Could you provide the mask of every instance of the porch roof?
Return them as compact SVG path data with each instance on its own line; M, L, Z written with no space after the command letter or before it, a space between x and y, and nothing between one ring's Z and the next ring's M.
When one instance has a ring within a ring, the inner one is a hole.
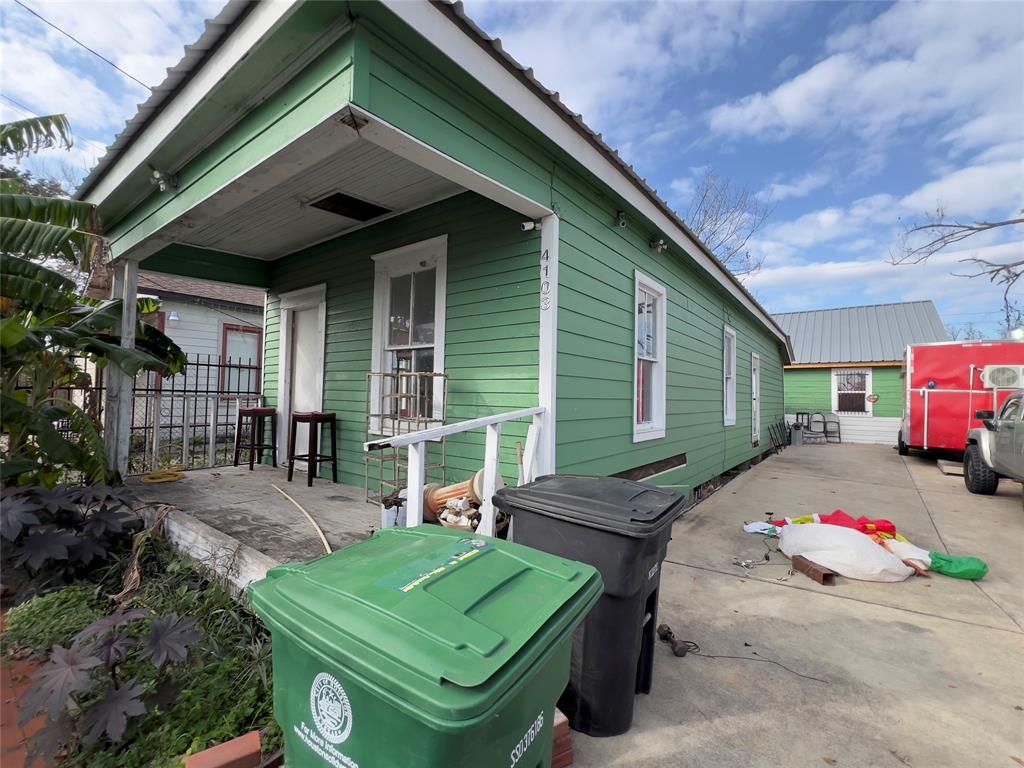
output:
M406 24L455 61L517 113L531 122L562 150L579 160L587 169L642 214L775 334L792 358L792 348L788 336L763 307L698 238L660 195L593 130L561 101L558 93L544 87L530 70L505 53L499 38L492 38L469 19L460 0L414 3L403 0L381 0L379 5ZM250 20L238 7L227 8L207 28L200 42L216 55L191 56L189 48L183 61L170 71L169 80L189 82L199 70L222 68L225 74L248 55L254 46L285 21L294 9L305 4L300 0L285 3L263 3ZM199 84L190 95L175 87L159 87L143 107L147 119L133 118L80 188L77 196L99 202L138 166L137 160L145 158L146 142L139 142L143 131L157 132L152 125L169 106L185 115L206 97ZM480 49L497 69L489 72L480 60L467 46ZM154 150L165 137L156 134L150 140ZM137 158L122 156L122 150L131 146ZM208 86L211 91L222 79L211 79ZM245 4L232 0L228 7ZM223 43L229 38L234 47Z

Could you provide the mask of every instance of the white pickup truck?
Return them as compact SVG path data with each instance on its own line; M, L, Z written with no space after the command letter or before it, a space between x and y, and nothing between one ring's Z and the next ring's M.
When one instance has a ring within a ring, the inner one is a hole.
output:
M990 495L995 493L1001 477L1024 482L1024 390L1016 390L1004 403L998 415L993 411L977 411L975 417L983 422L983 427L969 430L963 459L964 479L967 490L972 493Z

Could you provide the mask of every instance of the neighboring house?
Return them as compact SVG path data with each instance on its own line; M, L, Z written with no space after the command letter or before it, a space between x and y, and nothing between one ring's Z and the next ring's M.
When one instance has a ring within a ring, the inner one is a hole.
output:
M791 356L785 332L629 166L558 99L465 18L460 3L229 3L127 126L84 183L78 195L99 205L117 268L223 281L268 290L264 367L266 400L278 408L283 437L288 411L301 408L334 411L339 419L341 480L363 485L366 442L370 411L441 416L442 375L447 379L446 423L538 407L537 462L540 472L657 475L651 482L691 488L767 451L767 424L783 415L782 369ZM447 438L448 478L462 479L484 462L484 433L481 429ZM516 477L517 441L530 450L525 420L503 424L501 460L506 478ZM386 405L399 372L420 383L399 405ZM375 373L385 374L379 386L367 381Z
M218 360L225 364L232 362L259 365L262 352L264 299L266 291L232 285L220 284L173 275L140 271L137 291L140 296L152 296L160 299L160 309L154 322L191 358Z
M896 444L903 408L903 383L901 367L908 344L947 341L949 337L932 301L909 302L776 314L775 318L791 339L796 358L785 369L785 408L788 419L798 412L837 413L840 420L842 439L846 442Z

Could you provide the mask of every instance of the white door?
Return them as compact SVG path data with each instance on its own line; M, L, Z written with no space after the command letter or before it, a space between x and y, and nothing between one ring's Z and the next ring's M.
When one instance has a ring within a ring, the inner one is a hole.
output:
M290 412L308 412L321 410L320 393L320 380L322 373L320 366L321 344L319 323L320 311L317 306L291 310L290 325L291 332L289 357L291 373ZM309 425L299 424L296 429L296 453L303 454L307 453L307 446ZM296 467L305 471L305 463L297 462Z
M751 364L752 386L752 442L759 442L760 436L760 423L761 419L760 404L760 370L759 355L752 354Z

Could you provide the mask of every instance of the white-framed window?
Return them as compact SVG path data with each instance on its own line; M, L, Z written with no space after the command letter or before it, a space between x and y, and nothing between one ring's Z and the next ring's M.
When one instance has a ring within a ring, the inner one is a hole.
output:
M634 364L633 441L638 442L664 437L666 429L666 371L667 365L666 342L667 293L665 287L639 272L635 272L635 351Z
M223 391L231 393L238 392L261 392L261 373L263 338L263 329L255 326L224 323L222 327L221 356L221 387Z
M836 368L832 370L832 411L839 414L872 416L872 404L868 398L872 390L872 372L870 368L861 369Z
M736 331L729 326L725 326L723 336L723 400L724 426L733 426L736 422L736 368L737 356Z
M435 238L374 255L375 266L371 372L395 374L410 373L443 373L447 283L447 235ZM403 416L441 417L443 392L433 386L434 379L424 379L411 397L386 397L396 393L381 391L381 378L373 377L371 397L376 412L383 413L388 408L401 408Z
M761 400L761 389L760 385L761 381L760 358L757 353L751 353L751 392L752 414L751 436L753 444L758 444L760 440Z

